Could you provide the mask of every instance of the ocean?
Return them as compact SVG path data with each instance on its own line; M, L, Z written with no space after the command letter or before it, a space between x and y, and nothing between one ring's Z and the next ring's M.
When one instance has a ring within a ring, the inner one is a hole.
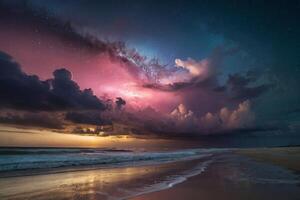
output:
M212 180L219 174L226 182L224 186L232 184L234 189L237 185L249 188L255 188L255 191L259 191L261 187L269 187L271 191L279 191L278 196L288 193L297 197L300 191L299 184L299 177L290 171L273 165L261 163L240 155L235 154L236 148L198 148L178 150L158 151L147 151L120 149L82 148L0 148L0 199L9 199L13 200L34 199L44 200L49 199L61 200L66 199L116 200L133 198L137 196L171 188L192 178L209 172ZM219 179L214 184L220 184Z
M226 149L191 149L171 151L152 151L152 152L128 150L87 148L0 148L0 177L5 177L10 176L32 174L51 172L71 171L80 169L105 168L137 166L151 165L167 163L169 162L193 160L212 156L212 153L224 151Z

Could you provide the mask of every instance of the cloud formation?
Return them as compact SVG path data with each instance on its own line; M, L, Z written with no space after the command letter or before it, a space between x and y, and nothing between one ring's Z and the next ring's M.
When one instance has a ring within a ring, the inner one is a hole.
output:
M73 23L60 20L43 11L36 11L29 7L16 13L13 9L2 8L0 3L1 16L0 23L5 25L5 21L12 25L12 29L24 23L28 29L44 33L49 36L47 40L51 41L58 38L63 47L71 47L66 50L75 52L70 55L71 65L75 64L78 55L92 55L98 57L90 60L82 66L78 64L76 75L83 73L90 73L85 80L86 85L93 83L92 87L98 96L101 92L116 96L107 98L119 97L115 102L117 108L106 115L100 112L112 106L112 102L106 104L94 95L92 89L80 89L78 82L79 78L74 81L71 72L64 68L55 70L51 79L43 81L37 76L27 74L22 71L19 64L13 61L11 57L1 52L0 58L0 107L5 108L33 111L59 111L66 112L65 120L72 123L97 125L109 122L111 118L116 122L129 124L159 133L187 133L199 134L247 127L253 119L250 108L250 103L246 100L258 97L269 90L269 85L256 83L255 76L236 74L230 75L224 86L217 82L218 71L222 66L224 58L235 53L236 49L217 48L206 58L198 60L192 58L175 60L175 66L162 65L158 59L150 59L141 55L136 49L128 49L124 42L105 42L94 36L80 32L74 28ZM47 60L51 60L51 56L47 57L47 53L43 53ZM122 108L122 114L113 112ZM52 58L65 56L53 54ZM127 109L133 105L137 106L131 110ZM92 70L91 64L98 70ZM90 70L81 70L87 66ZM53 51L62 49L56 47ZM232 108L238 106L235 110L226 107ZM127 108L123 110L125 103ZM9 121L17 117L11 117ZM91 75L94 79L90 80Z
M196 61L190 58L186 59L188 60L175 59L175 63L177 67L182 67L182 68L187 70L189 74L188 75L187 80L191 80L191 79L196 77L197 79L197 81L203 81L209 78L213 73L213 67L210 63L210 61L209 59L205 59L198 61Z
M183 90L187 88L202 89L207 89L211 90L219 87L217 79L218 72L220 71L223 66L223 60L229 56L233 55L238 52L238 48L226 48L223 46L219 46L214 49L209 56L198 61L191 58L189 58L186 60L179 59L175 59L175 65L172 69L165 68L164 70L169 71L165 77L161 77L161 81L155 83L147 82L143 87L150 88L165 91L170 91L168 92Z
M116 104L116 108L119 110L123 109L121 108L126 105L126 101L120 97L117 97L115 102Z
M94 112L88 111L80 111L82 112L76 111L70 111L65 114L65 120L71 121L72 122L76 124L85 124L96 125L111 124L111 121L108 119L102 117L100 112L98 111L92 111Z
M110 124L113 122L125 123L140 130L147 130L158 134L163 133L167 135L185 132L192 134L206 134L249 127L254 119L254 115L251 110L249 101L245 101L238 105L237 109L231 110L226 107L224 107L214 114L210 112L202 116L187 108L184 104L180 104L171 112L167 115L157 111L150 107L141 110L125 111L120 114L115 113L125 106L126 102L123 98L119 97L115 101L116 110L108 109L103 113L106 108L113 106L111 100L104 103L94 95L91 89L87 89L81 90L77 83L72 80L72 73L64 68L58 69L53 72L53 78L42 82L37 76L29 75L23 72L18 64L7 54L1 52L0 57L0 82L1 106L6 109L8 108L20 110L12 114L1 114L0 122L8 124L17 124L27 126L33 126L57 129L62 129L66 122L70 122L74 124L86 124L97 125ZM230 82L245 87L251 80L247 80L230 77ZM36 114L20 113L21 110L31 111L51 111L46 114L37 112ZM56 111L62 112L62 121L61 123L53 112ZM143 131L138 131L141 135Z
M208 112L205 116L201 117L200 121L201 125L205 131L209 131L211 132L216 131L216 132L220 131L229 130L239 129L243 129L251 127L253 124L255 118L254 114L251 110L250 101L247 100L239 104L237 108L232 110L228 109L227 107L223 107L220 111L214 114Z
M51 114L43 112L44 113L27 113L29 112L20 113L9 111L11 112L1 112L0 115L0 123L5 124L18 125L23 126L27 126L36 128L37 127L41 128L56 129L63 129L63 123L59 116L53 113Z
M170 114L171 116L177 120L181 121L184 120L191 120L193 116L194 115L192 111L187 109L183 104L179 104L179 106L173 110Z
M232 98L239 100L253 99L267 92L273 86L270 84L261 84L253 86L249 86L252 84L256 82L257 78L256 76L253 76L251 72L248 72L245 76L236 73L236 74L229 75L225 88L229 91Z
M11 108L25 110L53 110L80 109L105 109L104 104L93 93L91 89L80 90L78 84L72 80L71 73L65 69L56 70L53 74L55 78L44 81L40 80L37 75L28 75L21 70L20 65L13 60L10 56L0 51L0 106L3 108Z

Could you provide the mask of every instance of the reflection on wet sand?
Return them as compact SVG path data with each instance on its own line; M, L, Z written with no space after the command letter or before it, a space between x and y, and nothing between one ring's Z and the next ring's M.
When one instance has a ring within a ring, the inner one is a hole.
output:
M79 199L92 200L107 200L124 199L145 200L172 199L173 200L192 199L202 199L211 200L220 199L225 200L256 199L263 200L269 199L276 200L286 199L293 200L298 200L300 195L299 178L299 174L288 169L297 169L299 158L299 148L281 148L279 149L254 149L230 151L199 159L187 161L183 161L156 165L102 169L56 173L41 175L35 175L18 177L0 178L0 199L9 200L22 200L26 199L35 200L44 200L48 199L59 200ZM282 160L282 155L289 160Z
M129 197L143 192L147 190L146 186L154 185L166 179L171 175L178 174L201 161L191 161L187 162L182 162L165 164L156 166L131 167L107 169L98 169L83 171L68 172L52 174L7 178L0 178L0 195L1 199L54 199L58 200L63 199L119 199L122 197ZM154 188L147 188L150 190L158 190Z
M233 154L222 155L218 157L216 161L209 166L206 171L198 176L195 176L182 183L175 186L167 190L163 190L138 196L130 199L132 200L163 200L167 199L178 200L186 199L191 200L218 200L241 200L245 199L250 200L281 200L285 199L292 200L299 200L300 195L299 178L299 174L282 167L287 165L274 165L273 163L278 163L282 159L274 154L282 154L290 149L279 150L281 151L270 149L266 150L256 149L252 150L241 150L241 153L245 154L246 153L256 157L262 157L260 154L264 152L273 153L273 157L270 159L268 158L258 162L250 157L251 158ZM290 157L289 167L292 163L296 164L295 159L299 160L299 155ZM275 162L276 157L279 159Z

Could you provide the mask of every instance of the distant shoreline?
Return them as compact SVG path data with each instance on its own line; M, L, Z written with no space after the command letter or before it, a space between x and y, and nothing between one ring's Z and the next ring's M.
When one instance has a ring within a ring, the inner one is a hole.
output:
M295 147L284 147L264 148L257 148L241 149L234 151L237 153L241 155L247 156L260 162L265 162L280 166L294 171L298 173L300 172L300 148L299 146Z

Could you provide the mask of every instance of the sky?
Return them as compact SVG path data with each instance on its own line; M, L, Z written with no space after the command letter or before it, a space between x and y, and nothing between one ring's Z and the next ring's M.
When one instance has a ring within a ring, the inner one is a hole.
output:
M10 127L59 133L81 133L108 135L128 135L136 137L153 136L168 138L179 136L188 137L193 136L255 132L298 133L300 128L300 53L299 1L278 1L274 2L262 1L155 1L115 0L111 1L57 0L46 1L30 0L16 1L0 0L0 126L6 129ZM107 133L98 127L113 124L118 127Z

